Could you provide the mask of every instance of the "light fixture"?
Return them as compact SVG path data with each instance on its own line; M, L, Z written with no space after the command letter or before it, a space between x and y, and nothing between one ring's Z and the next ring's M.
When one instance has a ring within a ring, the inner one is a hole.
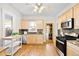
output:
M34 7L34 12L42 13L41 12L43 11L44 7L42 3L37 3Z
M38 12L41 13L43 11L44 7L42 6L41 6Z
M38 8L37 6L34 6L34 12L37 12Z

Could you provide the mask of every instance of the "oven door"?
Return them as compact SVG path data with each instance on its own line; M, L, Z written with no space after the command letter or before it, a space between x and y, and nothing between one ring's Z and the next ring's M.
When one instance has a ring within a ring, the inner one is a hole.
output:
M56 46L59 51L58 51L61 56L63 54L65 57L66 55L66 41L56 40ZM61 52L61 53L60 54L60 52Z

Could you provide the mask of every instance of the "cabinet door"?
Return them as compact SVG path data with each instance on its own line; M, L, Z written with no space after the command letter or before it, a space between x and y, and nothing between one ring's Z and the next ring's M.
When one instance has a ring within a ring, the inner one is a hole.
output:
M65 22L66 18L66 13L64 13L58 17L58 29L61 29L61 23L64 22Z
M43 42L43 35L37 35L37 42L38 44L42 44Z
M69 19L74 17L73 13L74 14L73 8L72 8L68 10L67 9L66 15L66 19Z
M42 24L44 24L42 20L38 21L36 21L37 29L43 29L44 27L44 25Z
M27 43L30 44L37 44L37 36L35 35L27 35Z
M79 4L78 4L74 6L74 15L75 21L74 19L75 23L74 21L75 25L74 23L75 27L74 25L75 29L79 29Z
M74 17L73 12L73 8L72 8L68 10L60 16L58 18L58 28L61 28L61 23L67 21L69 19Z
M27 35L27 44L33 44L34 40L34 37L31 35Z
M76 51L75 49L68 46L67 47L67 56L79 56L79 52L78 54L79 51ZM74 46L73 45L73 47L74 47Z
M61 23L63 19L62 20L62 16L59 16L58 19L58 29L61 29Z
M24 20L21 20L21 29L28 29L28 21Z
M73 53L71 52L73 52L71 48L67 46L67 56L72 56Z
M66 12L62 14L62 22L64 22L68 19L66 19L67 17L67 13Z
M43 35L27 35L27 43L30 44L42 44L43 42Z

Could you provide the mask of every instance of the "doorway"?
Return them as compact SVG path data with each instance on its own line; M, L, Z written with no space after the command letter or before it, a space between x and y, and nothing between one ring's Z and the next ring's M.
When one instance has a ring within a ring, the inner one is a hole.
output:
M51 23L47 23L46 26L46 38L47 36L46 40L53 40L53 24Z

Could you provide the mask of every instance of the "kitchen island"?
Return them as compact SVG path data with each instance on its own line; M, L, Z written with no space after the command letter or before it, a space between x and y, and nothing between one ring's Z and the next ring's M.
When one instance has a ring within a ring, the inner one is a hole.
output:
M27 44L43 44L43 38L44 40L43 35L43 34L27 34Z

